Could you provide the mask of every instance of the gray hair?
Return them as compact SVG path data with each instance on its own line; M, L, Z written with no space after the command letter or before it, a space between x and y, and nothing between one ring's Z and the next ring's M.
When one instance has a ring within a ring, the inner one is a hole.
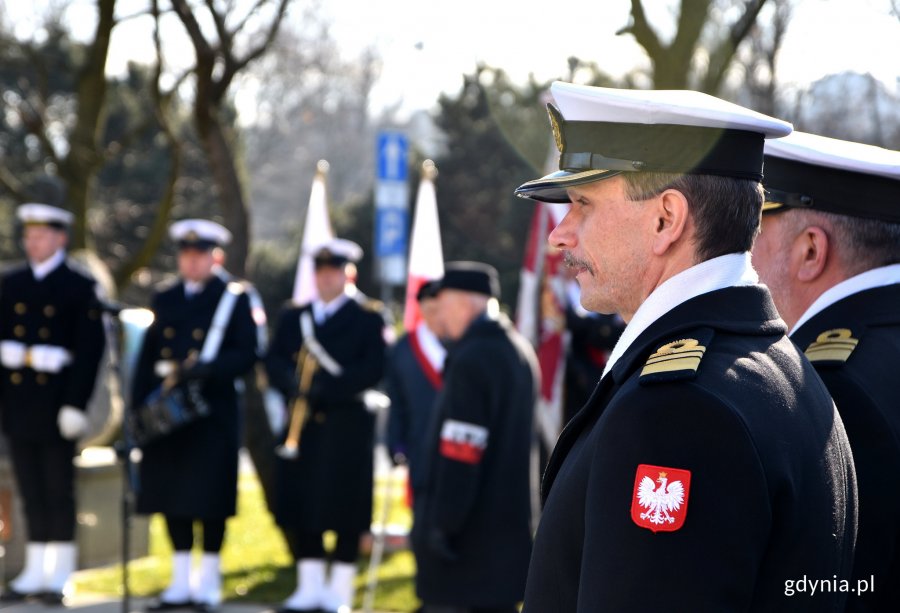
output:
M816 210L792 209L779 214L790 214L794 216L795 224L793 228L795 234L810 225L818 225L838 244L837 255L847 272L852 275L875 268L900 263L900 223L856 217Z
M722 255L749 251L758 232L764 192L759 181L718 176L648 172L624 172L626 198L633 200L644 200L657 196L668 188L682 192L689 204L689 209L696 228L695 244L697 261L702 262Z

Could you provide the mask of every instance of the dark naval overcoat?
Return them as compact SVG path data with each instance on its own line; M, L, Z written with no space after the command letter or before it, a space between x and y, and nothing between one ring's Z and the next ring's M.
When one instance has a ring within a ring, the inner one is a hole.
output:
M725 288L692 298L670 310L642 332L601 381L587 404L563 430L543 480L544 507L531 561L524 609L527 613L626 611L842 611L847 596L838 583L850 577L856 526L856 489L852 456L842 422L822 381L790 340L764 285ZM814 595L803 579L819 581Z
M140 465L137 510L141 513L160 512L174 517L208 519L225 518L235 514L241 423L235 380L250 370L256 360L257 333L246 294L242 293L235 303L218 352L202 379L201 392L211 408L210 415L145 445ZM131 411L162 383L155 369L157 362L172 360L181 363L192 353L201 351L226 283L214 275L198 294L187 299L183 282L178 282L153 297L151 308L155 317L145 334L134 375Z

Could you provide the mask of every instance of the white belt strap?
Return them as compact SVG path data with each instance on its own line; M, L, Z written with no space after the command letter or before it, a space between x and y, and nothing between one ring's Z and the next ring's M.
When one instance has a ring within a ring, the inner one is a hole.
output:
M211 362L217 355L228 323L238 298L244 291L243 285L236 282L229 282L220 299L213 317L211 325L199 357L200 362Z
M343 371L341 366L327 351L316 338L314 332L314 327L310 311L303 311L300 316L300 326L306 347L324 369L333 376L337 377L341 375Z

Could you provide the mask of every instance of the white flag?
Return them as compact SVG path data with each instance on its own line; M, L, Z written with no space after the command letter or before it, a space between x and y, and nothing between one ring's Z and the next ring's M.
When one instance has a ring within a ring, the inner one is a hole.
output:
M328 213L327 202L326 177L329 166L325 160L320 160L317 164L317 170L312 184L298 260L292 297L294 304L306 304L318 297L314 274L313 253L317 247L331 240L334 236Z
M418 190L412 227L404 317L404 326L407 331L413 330L421 319L416 298L417 291L424 283L444 276L444 264L435 189L433 180L436 173L433 161L427 160L423 164L422 176Z

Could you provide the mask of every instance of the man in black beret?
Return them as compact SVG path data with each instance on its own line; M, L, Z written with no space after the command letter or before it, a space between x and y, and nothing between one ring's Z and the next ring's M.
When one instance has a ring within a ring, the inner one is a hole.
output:
M763 209L762 231L753 248L753 261L790 330L790 338L803 350L830 391L845 424L853 452L859 487L859 528L847 611L900 611L900 490L892 485L900 472L900 380L896 375L900 357L900 152L808 134L795 132L789 136L766 144L765 161L767 199Z
M418 566L417 592L427 611L484 611L513 613L523 594L532 533L529 478L529 460L533 413L539 386L538 362L531 346L498 310L499 286L497 271L488 265L472 262L447 263L438 293L440 333L450 346L444 369L444 385L438 397L427 440L429 464L415 506L412 540Z
M828 393L812 366L789 340L767 289L758 283L749 252L760 221L764 140L788 135L791 125L699 92L626 90L557 83L552 84L551 124L560 154L560 171L519 186L521 196L571 202L569 212L548 238L563 253L581 288L581 303L587 310L619 314L627 323L589 400L562 431L543 478L544 507L531 561L524 610L530 613L565 611L838 611L848 595L837 587L850 576L856 525L856 495L852 456L841 420ZM817 580L815 593L798 594L791 589L804 578Z

